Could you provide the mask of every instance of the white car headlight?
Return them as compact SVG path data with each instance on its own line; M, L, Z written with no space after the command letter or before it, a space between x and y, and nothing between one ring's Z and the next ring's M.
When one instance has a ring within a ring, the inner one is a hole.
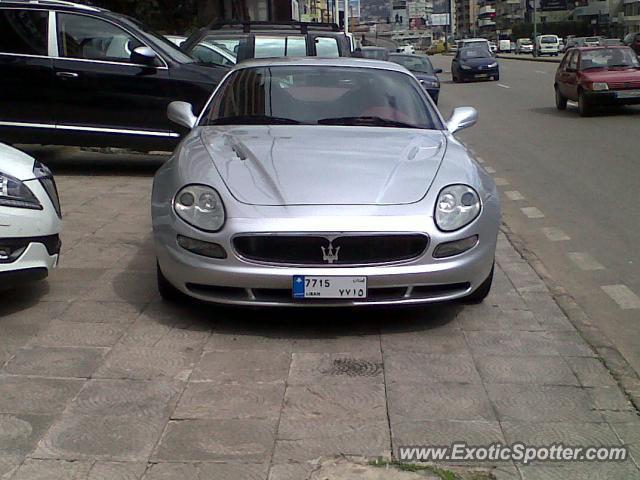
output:
M225 220L225 214L223 202L216 190L210 187L203 185L188 185L180 190L175 197L173 204L176 214L183 220L189 224L199 229L212 232L220 230L224 224Z
M426 88L439 88L439 82L436 81L420 80L420 83Z
M444 231L455 231L469 224L479 215L481 208L480 198L475 190L467 185L458 184L448 186L442 189L439 194L435 210L435 220L437 227Z
M0 171L0 206L40 210L44 209L41 204L29 188L21 181Z
M594 82L592 85L592 90L597 91L602 91L609 90L609 87L607 83L605 82Z
M493 63L489 65L488 64L488 68L494 68L498 66L498 64L499 63L495 62Z

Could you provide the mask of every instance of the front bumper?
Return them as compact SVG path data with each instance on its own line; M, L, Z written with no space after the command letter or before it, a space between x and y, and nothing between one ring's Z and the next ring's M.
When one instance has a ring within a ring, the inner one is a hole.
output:
M235 234L260 231L281 232L345 232L344 224L359 225L365 231L378 233L415 231L416 217L406 217L404 229L400 218L384 231L380 232L380 219L370 218L371 228L366 228L366 218L343 219L331 229L324 228L327 224L300 229L286 221L280 223L274 219L270 230L255 228L264 225L263 221L255 223L249 219L230 219L219 234L204 234L172 216L171 220L154 218L154 228L157 258L162 273L177 289L190 296L213 303L262 306L348 306L417 304L450 301L464 298L477 289L490 273L494 260L499 217L497 202L488 206L472 224L453 234L440 233L435 227L424 231L430 238L429 246L420 257L407 262L384 265L299 267L263 264L242 259L234 251L230 240ZM294 300L292 293L293 275L326 276L367 276L368 299L348 300ZM199 256L185 250L176 243L178 234L223 245L229 258L219 260ZM470 251L445 259L433 259L433 251L441 243L465 238L472 235L479 235L479 242Z
M490 79L499 76L499 67L490 68L474 69L468 70L460 69L460 77L464 80L475 80Z
M591 105L600 106L636 105L640 104L640 90L610 90L608 91L600 91L596 92L590 91L585 91L586 98Z
M4 244L18 246L22 244L26 247L17 258L4 261L0 261L0 289L10 289L25 283L43 279L47 277L49 272L57 266L60 249L60 243L58 235L53 235L46 237L20 238L21 239L11 238L0 239L0 246Z

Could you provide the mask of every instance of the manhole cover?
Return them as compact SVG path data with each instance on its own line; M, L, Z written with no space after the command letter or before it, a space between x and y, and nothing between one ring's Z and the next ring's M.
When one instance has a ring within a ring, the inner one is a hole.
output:
M370 377L378 375L382 368L381 364L364 360L351 358L334 359L332 365L327 373L334 376L343 375L358 377Z

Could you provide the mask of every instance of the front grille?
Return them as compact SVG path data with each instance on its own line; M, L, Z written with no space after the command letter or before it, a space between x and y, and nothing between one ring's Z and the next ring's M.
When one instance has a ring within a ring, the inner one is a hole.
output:
M617 82L613 82L610 81L606 83L608 83L610 89L613 90L636 89L640 88L640 81Z
M429 238L423 234L371 234L338 236L306 235L257 234L239 236L232 240L237 253L245 259L266 263L277 264L320 266L334 266L380 264L407 261L421 256L428 246Z

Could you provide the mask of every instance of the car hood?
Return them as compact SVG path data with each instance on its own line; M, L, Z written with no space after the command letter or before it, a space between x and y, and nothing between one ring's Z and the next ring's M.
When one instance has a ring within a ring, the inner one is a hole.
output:
M595 70L583 73L583 78L591 82L605 82L609 81L614 82L640 82L640 69L616 69L612 70L602 69Z
M256 205L303 205L356 204L385 205L415 203L425 196L441 164L446 148L446 136L439 130L404 129L369 127L332 126L223 126L217 127L203 127L201 137L216 168L229 191L240 202Z
M494 58L488 58L485 57L481 58L476 58L461 60L460 63L471 67L476 68L482 66L487 66L495 63L498 61Z
M418 72L412 72L417 79L419 80L435 82L439 81L438 77L434 74L430 74Z
M33 172L35 160L32 157L10 146L0 143L0 172L4 173L22 181L33 179L35 176Z

